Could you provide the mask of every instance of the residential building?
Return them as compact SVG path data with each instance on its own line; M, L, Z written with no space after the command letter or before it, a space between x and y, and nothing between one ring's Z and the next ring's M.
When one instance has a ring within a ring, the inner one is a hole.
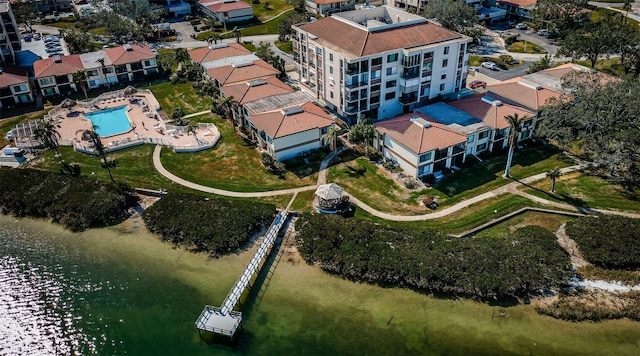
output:
M209 69L222 67L252 62L261 59L241 45L237 43L221 43L219 44L213 44L208 47L199 48L188 51L188 53L192 61L201 65L205 71Z
M162 5L165 10L173 17L177 17L191 14L191 4L187 3L182 0L154 0L155 3Z
M68 94L71 90L77 91L79 89L73 81L73 73L83 70L88 75L87 88L95 88L100 86L141 80L158 72L155 55L147 45L125 44L121 46L89 53L64 56L55 56L34 62L35 79L43 96L60 95Z
M284 94L293 92L293 88L274 77L269 77L271 78L254 80L248 82L229 85L224 86L220 88L223 98L233 98L233 118L239 126L247 126L246 122L247 112L244 105L250 102L275 95Z
M335 125L335 121L322 108L310 102L301 105L284 108L268 112L248 116L248 124L259 147L265 150L277 160L281 161L298 156L306 152L317 149L327 144L323 137L328 133L329 129Z
M497 0L465 0L465 3L474 8L477 12L478 21L483 22L491 23L504 19L507 13L506 9L495 7ZM423 13L428 1L429 0L388 0L387 3L391 6L411 12L416 13Z
M15 52L21 49L21 39L18 27L9 1L4 0L0 2L0 61L2 66L7 66L15 63Z
M507 14L510 18L521 20L532 20L533 16L533 11L536 8L537 0L497 0L497 7L506 10Z
M356 0L306 0L306 8L308 12L320 15L326 16L336 12L355 10Z
M338 13L316 21L292 26L294 32L292 36L294 55L302 85L327 106L351 124L366 118L377 120L391 118L423 105L440 96L456 92L465 87L468 67L467 47L471 38L442 27L419 16L387 6Z
M236 63L225 66L207 69L207 75L210 80L213 80L218 87L222 87L226 85L239 84L245 83L253 80L266 79L276 76L280 72L264 61L260 59L248 62Z
M28 103L33 101L32 92L28 76L25 69L14 67L0 69L0 109L5 108L10 108L18 104Z
M438 176L443 169L450 168L463 163L466 157L465 153L467 137L445 125L433 121L427 116L422 113L408 113L395 118L379 122L375 124L377 134L373 143L374 147L380 151L384 158L398 164L406 173L415 177L420 177L431 174Z
M72 11L72 0L35 0L36 6L39 13L47 14L63 12Z
M252 7L245 2L237 0L198 0L198 6L204 14L224 24L232 23L251 20L254 16Z

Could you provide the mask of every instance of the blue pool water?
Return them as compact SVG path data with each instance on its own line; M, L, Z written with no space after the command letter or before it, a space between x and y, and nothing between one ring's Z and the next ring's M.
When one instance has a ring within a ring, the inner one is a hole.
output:
M132 126L126 114L128 105L117 107L83 114L85 117L91 121L95 131L101 137L107 137L127 132L131 130Z

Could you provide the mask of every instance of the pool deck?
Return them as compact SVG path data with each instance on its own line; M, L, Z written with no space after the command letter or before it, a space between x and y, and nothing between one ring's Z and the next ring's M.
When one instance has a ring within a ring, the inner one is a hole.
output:
M175 149L185 149L194 148L212 143L219 138L220 134L217 128L213 125L205 128L199 126L195 137L173 129L172 125L167 126L155 109L160 107L152 93L139 92L131 96L106 95L104 100L95 101L93 105L80 102L71 108L60 108L51 118L57 127L62 142L79 147L90 147L90 143L82 139L82 132L86 130L92 130L92 123L82 114L125 105L129 106L127 113L132 125L132 129L126 133L100 138L104 147L111 149L121 146L127 146L131 143L141 141L155 143L173 147Z

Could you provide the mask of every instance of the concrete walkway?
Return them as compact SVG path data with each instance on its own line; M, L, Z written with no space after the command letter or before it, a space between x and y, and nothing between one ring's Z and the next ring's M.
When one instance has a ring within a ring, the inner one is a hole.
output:
M184 116L183 118L187 119L188 118L194 117L207 114L212 112L209 110L205 110L207 111L203 111L190 114Z

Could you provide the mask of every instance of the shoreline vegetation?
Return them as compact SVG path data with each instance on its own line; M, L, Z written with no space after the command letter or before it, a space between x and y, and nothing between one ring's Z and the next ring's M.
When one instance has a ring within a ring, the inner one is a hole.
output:
M159 236L161 240L170 242L177 246L184 247L194 252L206 252L215 257L235 252L248 242L251 236L270 224L277 208L273 204L239 200L230 200L218 198L210 198L189 194L170 193L146 209L142 215L143 220L148 230Z
M71 231L78 232L91 228L115 225L122 222L130 215L129 210L137 204L138 199L128 186L84 177L31 169L16 169L0 167L0 210L2 214L20 217L28 217L49 219L54 223L62 225Z

